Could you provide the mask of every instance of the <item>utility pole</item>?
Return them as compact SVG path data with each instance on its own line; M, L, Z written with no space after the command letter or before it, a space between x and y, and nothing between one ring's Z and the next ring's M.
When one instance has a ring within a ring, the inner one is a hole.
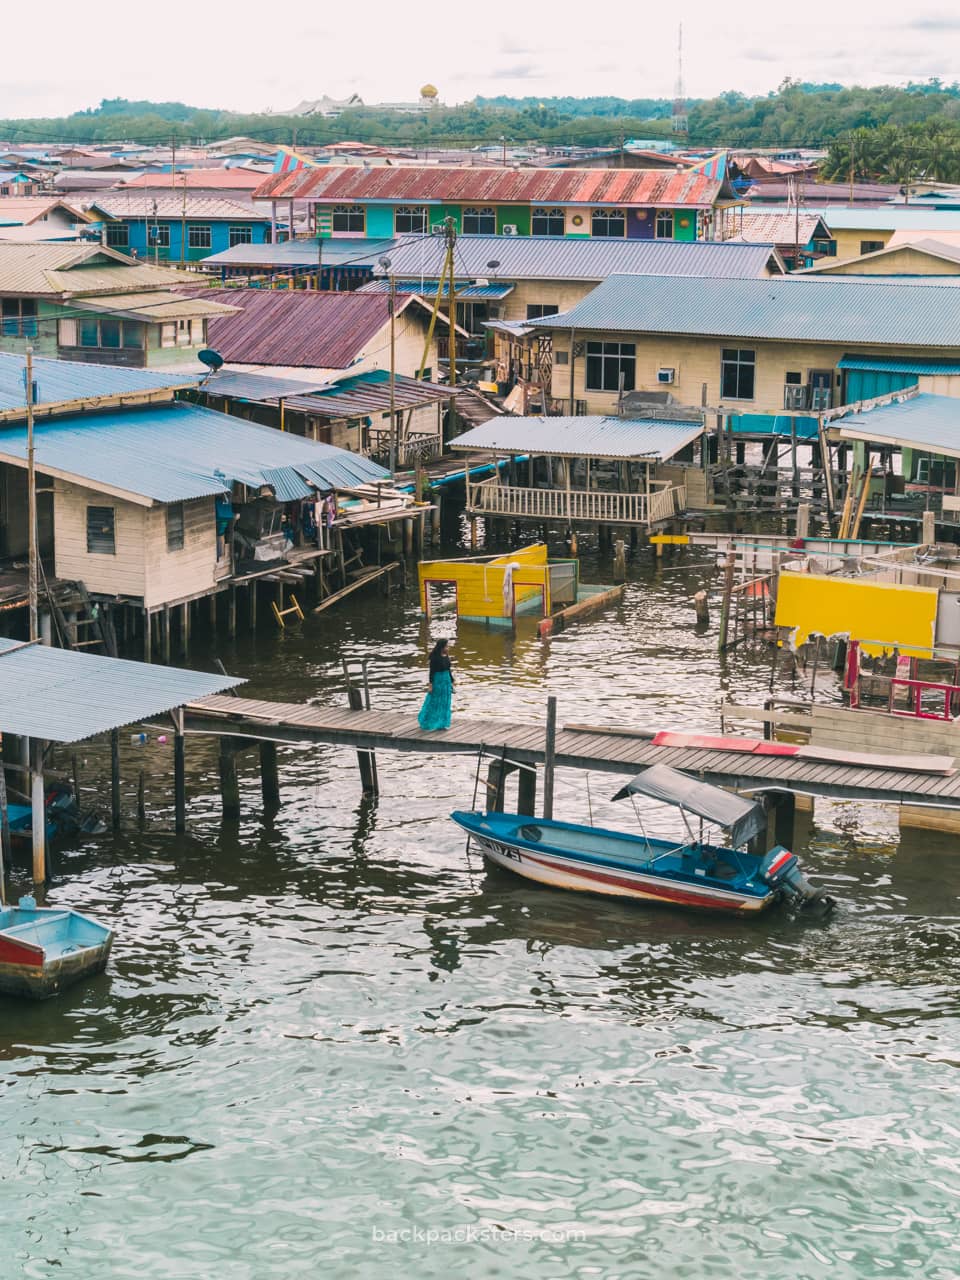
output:
M28 589L29 611L29 638L32 643L39 638L38 615L38 566L36 493L34 439L34 413L33 348L29 345L26 349L26 361L24 375L26 399L27 439L28 528Z
M171 154L172 158L171 165L171 189L175 194L176 188L176 137L174 134L171 139Z
M448 288L449 360L448 380L451 387L455 387L456 381L456 300L454 254L456 239L456 225L453 217L447 217L445 221L445 236L447 244L448 278L449 282Z
M182 187L181 235L180 258L181 269L185 266L186 256L186 225L187 191L186 175L184 173Z

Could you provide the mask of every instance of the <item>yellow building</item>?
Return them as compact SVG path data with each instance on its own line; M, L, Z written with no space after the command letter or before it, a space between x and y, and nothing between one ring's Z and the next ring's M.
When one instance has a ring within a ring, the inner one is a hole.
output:
M859 256L842 259L826 259L800 274L815 275L843 275L897 277L948 277L960 275L960 248L931 239L918 239L911 242L893 243L883 249Z

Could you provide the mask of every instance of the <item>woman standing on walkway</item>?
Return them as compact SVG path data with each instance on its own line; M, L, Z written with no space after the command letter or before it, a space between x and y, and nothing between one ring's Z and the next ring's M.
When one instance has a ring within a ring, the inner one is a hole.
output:
M442 730L450 728L453 682L451 672L451 663L448 652L448 640L442 639L437 641L430 655L429 666L429 690L418 717L418 722L422 730Z

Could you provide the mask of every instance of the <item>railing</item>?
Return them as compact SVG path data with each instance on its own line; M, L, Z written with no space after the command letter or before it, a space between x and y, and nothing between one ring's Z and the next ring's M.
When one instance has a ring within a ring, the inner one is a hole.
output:
M439 458L443 451L443 437L437 433L429 435L411 435L400 443L397 452L397 462L399 466L411 466L418 460L425 462ZM389 429L371 429L368 456L379 461L389 458Z
M861 671L850 704L866 709L882 709L885 701L886 711L891 715L930 720L952 722L960 710L960 686L944 683L917 680L905 678L875 676ZM885 683L887 687L885 698L880 690Z
M578 490L560 490L516 487L503 485L495 479L469 486L469 509L480 514L566 520L571 521L649 525L668 520L684 509L686 498L685 486L667 485L648 493L637 494Z

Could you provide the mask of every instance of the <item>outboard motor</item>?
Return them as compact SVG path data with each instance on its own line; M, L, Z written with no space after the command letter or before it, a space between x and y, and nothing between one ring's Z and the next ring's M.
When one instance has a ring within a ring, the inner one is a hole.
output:
M802 872L796 855L782 846L777 846L765 856L760 868L760 877L773 889L779 890L797 909L808 909L814 907L824 912L830 912L835 907L835 900L811 885Z

